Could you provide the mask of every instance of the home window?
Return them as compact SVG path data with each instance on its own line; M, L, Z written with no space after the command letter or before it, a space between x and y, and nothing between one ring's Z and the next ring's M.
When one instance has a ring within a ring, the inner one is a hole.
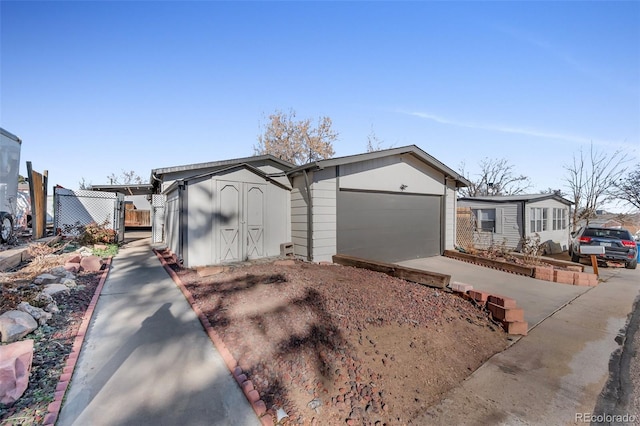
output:
M495 232L496 226L496 209L474 209L474 213L477 220L477 230L489 232Z
M553 208L553 222L552 230L563 230L567 228L567 210L562 208Z
M531 208L530 227L530 232L541 232L547 230L547 208Z

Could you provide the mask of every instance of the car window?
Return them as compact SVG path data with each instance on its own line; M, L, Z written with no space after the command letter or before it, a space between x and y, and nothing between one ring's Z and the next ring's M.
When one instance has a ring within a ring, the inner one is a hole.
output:
M625 240L629 240L631 236L629 232L625 230L617 229L605 229L589 228L585 230L583 236L595 237L608 238Z

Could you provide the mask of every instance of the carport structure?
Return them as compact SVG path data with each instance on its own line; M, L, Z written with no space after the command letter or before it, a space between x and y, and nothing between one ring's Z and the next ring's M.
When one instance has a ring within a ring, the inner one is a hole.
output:
M356 155L316 161L287 171L292 183L291 202L291 232L295 255L314 261L331 261L331 256L338 253L387 262L392 262L440 255L446 249L453 249L455 243L456 189L470 184L464 177L414 145Z

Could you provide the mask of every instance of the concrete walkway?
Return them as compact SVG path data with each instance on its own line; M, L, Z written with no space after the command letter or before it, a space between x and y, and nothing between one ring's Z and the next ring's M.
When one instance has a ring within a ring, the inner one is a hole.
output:
M115 258L98 303L79 357L57 424L59 426L80 425L260 425L258 419L189 305L178 288L164 270L149 245L149 238L127 244Z
M628 270L620 268L600 268L601 278L604 282L577 297L542 322L526 336L501 353L494 356L474 373L460 386L450 391L441 403L430 408L422 418L416 420L416 424L445 425L457 424L468 425L498 424L505 425L556 425L588 423L587 414L594 413L599 396L609 377L609 361L619 345L615 340L624 328L640 288L640 270ZM484 289L484 279L494 275L478 270L474 278L466 280ZM533 287L540 296L546 307L550 289L543 287ZM519 297L515 292L519 304L526 305L525 310L539 304ZM467 268L456 263L453 269L432 270L456 275L458 268ZM509 296L506 283L498 291ZM566 285L553 284L559 288L572 288Z

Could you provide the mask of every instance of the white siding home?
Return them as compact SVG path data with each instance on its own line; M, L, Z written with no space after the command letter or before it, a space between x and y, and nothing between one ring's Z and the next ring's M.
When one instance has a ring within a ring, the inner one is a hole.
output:
M499 245L504 242L508 248L520 249L522 239L527 236L532 237L539 234L541 242L558 244L563 251L567 250L570 230L569 225L570 211L572 202L556 194L531 194L529 195L469 197L458 199L458 206L470 208L475 217L476 223L476 233L474 237L477 246Z

